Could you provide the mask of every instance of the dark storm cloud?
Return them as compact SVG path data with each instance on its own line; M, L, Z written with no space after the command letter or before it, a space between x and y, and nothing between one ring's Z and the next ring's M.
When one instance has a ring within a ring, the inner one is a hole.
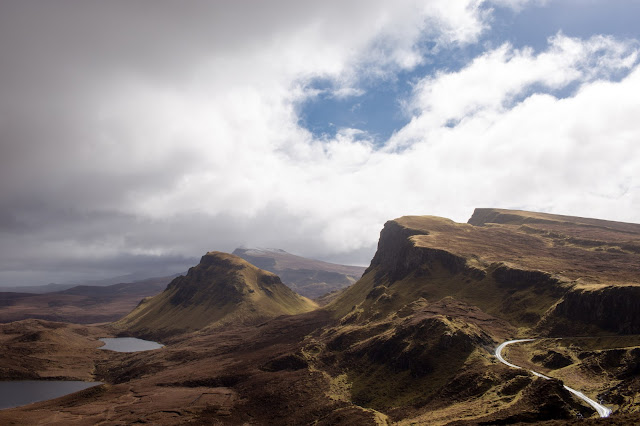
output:
M56 278L64 275L63 271L98 269L99 265L117 275L152 261L173 263L177 253L196 255L213 248L232 250L239 241L287 246L292 250L309 251L298 231L277 229L284 212L265 209L259 217L239 219L232 213L159 215L153 219L129 207L153 193L159 196L177 186L184 174L201 166L198 150L181 149L181 140L173 141L171 148L154 147L153 135L138 135L141 108L125 111L113 110L127 104L127 87L150 87L180 93L188 88L194 73L205 64L225 64L260 51L294 29L303 28L310 22L328 22L338 30L358 14L366 2L352 1L337 7L326 7L316 2L194 1L49 1L11 0L0 3L0 151L0 269L5 272L0 284L19 284L23 275L29 283L40 278L47 283L53 269L57 269ZM158 157L154 153L165 148L167 153ZM154 124L160 128L169 123L159 121ZM113 94L121 94L114 104Z
M313 230L294 229L289 224L300 222L300 217L288 217L276 205L254 219L244 219L226 214L214 216L195 214L155 220L114 212L83 213L75 211L55 211L51 209L43 210L40 215L30 214L29 221L16 224L16 220L10 222L8 227L0 232L3 236L0 246L3 253L0 263L4 278L19 284L39 284L48 282L102 278L133 272L150 276L157 276L184 271L198 262L200 256L211 250L231 251L244 244L268 247L279 246L303 255L317 255L310 243L314 237ZM361 264L370 260L373 247L356 254L346 260Z

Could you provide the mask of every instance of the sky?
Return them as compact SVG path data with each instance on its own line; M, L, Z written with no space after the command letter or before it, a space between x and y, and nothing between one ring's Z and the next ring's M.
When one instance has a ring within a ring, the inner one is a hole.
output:
M246 0L186 1L1 0L0 13L0 285L15 286L86 280L136 273L158 276L185 270L209 250L231 251L238 246L275 247L300 255L343 263L368 265L385 221L405 215L437 215L465 223L476 207L512 208L640 223L640 0L432 0L250 1Z

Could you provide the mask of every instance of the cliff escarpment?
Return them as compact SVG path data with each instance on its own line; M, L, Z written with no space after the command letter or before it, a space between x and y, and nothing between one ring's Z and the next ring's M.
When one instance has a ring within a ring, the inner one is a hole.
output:
M600 331L631 333L640 330L636 313L639 307L635 291L640 288L640 256L633 248L640 243L640 225L565 216L494 209L477 209L468 224L456 223L447 219L429 216L407 216L386 223L381 233L377 251L362 279L348 290L330 306L338 316L357 322L380 318L419 298L432 302L451 297L479 307L487 313L511 322L514 326L535 329L539 332L557 334L571 322L590 325L571 327L573 333L589 333Z
M480 226L500 224L507 225L515 225L534 224L537 226L546 224L551 225L555 224L563 226L565 231L577 227L581 227L584 229L600 229L622 234L627 234L626 238L636 239L640 232L640 224L581 217L516 210L489 208L476 208L468 222L470 224L476 226Z
M442 218L425 216L421 217L405 217L386 223L381 233L377 251L369 267L360 281L349 289L330 306L338 316L347 321L359 322L377 319L389 314L420 298L434 302L450 297L478 307L490 314L509 321L517 326L534 327L548 310L574 285L567 280L548 272L529 268L516 263L517 257L499 255L510 251L508 239L503 238L504 232L492 236L483 229L466 224L461 224ZM527 245L536 247L542 244L534 237L517 235L512 239L515 252L522 252Z
M607 286L602 288L579 288L567 293L548 315L544 322L551 325L551 332L556 335L575 335L590 329L595 328L619 334L640 334L640 286Z
M638 319L640 288L640 225L606 220L499 209L476 209L468 224L490 229L506 229L536 237L545 242L548 254L531 249L530 257L539 262L539 267L555 276L570 280L576 284L545 316L538 329L542 332L554 335L583 335L602 331L626 334L640 333L640 323Z
M381 232L378 247L369 267L364 273L377 270L376 281L385 280L389 282L394 282L402 279L410 275L426 274L437 262L453 274L461 272L466 268L466 259L443 250L426 247L418 248L411 239L414 235L428 235L429 231L409 228L396 221L388 221Z
M640 243L640 225L517 211L481 209L475 212L469 224L431 216L406 216L387 222L381 232L377 251L363 277L326 307L340 324L323 333L324 348L317 365L328 370L338 367L345 371L353 399L360 405L384 411L394 420L407 418L428 424L438 422L454 411L463 416L471 406L483 413L484 402L500 400L500 409L482 419L487 424L508 424L512 422L559 418L570 419L576 412L591 417L595 412L575 401L558 380L544 383L523 371L519 374L497 365L493 353L499 343L517 337L606 336L617 332L623 345L628 345L626 334L639 332L640 292L640 257L634 248ZM581 385L572 372L580 354L546 351L541 359L546 369L564 370L558 374L571 385ZM593 398L604 388L589 377L587 388ZM626 405L630 391L625 388L619 392ZM599 341L590 341L593 348L598 348ZM549 413L538 407L554 407Z

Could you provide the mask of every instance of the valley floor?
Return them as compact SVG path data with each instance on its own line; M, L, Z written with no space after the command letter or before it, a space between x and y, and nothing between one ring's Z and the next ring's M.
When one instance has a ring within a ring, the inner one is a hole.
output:
M425 391L429 397L398 408L383 409L383 399L372 399L368 404L357 386L363 380L353 368L346 368L342 358L353 356L340 352L335 337L358 330L338 324L326 311L319 310L308 314L278 318L254 327L231 328L212 334L191 334L167 340L167 347L158 350L129 354L98 350L98 338L113 335L109 328L28 320L0 326L4 350L1 364L4 377L15 379L56 378L104 381L105 385L53 400L0 411L0 424L129 424L137 421L158 424L245 424L381 424L398 422L405 424L510 424L533 419L544 420L545 412L551 416L561 414L567 405L587 416L594 414L564 393L560 382L543 380L500 364L490 353L474 350L452 373L445 386ZM552 349L543 342L534 342L532 349L510 348L508 357L518 362ZM615 414L604 423L594 419L588 424L619 424L640 419L636 414ZM434 326L436 314L415 323L417 327ZM592 341L588 356L607 356L601 351ZM571 365L556 370L558 377L570 377ZM375 331L359 330L373 334L364 341L376 340L384 326ZM565 342L564 348L581 357L574 343ZM420 377L411 380L418 384L435 379L431 373L424 382ZM390 380L398 380L397 372L388 371ZM411 388L403 390L409 398L415 397ZM371 385L383 386L383 382L372 380ZM571 424L571 419L566 417L561 424Z

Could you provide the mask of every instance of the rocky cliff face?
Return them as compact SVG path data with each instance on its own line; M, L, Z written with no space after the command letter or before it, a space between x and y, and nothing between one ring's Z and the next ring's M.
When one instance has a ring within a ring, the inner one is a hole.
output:
M331 305L340 316L350 314L353 320L385 315L420 297L433 302L444 297L452 297L477 306L487 312L521 327L536 328L539 332L562 333L572 321L571 333L590 333L599 330L627 333L639 332L640 326L638 322L640 282L640 255L631 249L640 242L640 225L565 216L492 209L477 209L468 224L459 224L447 219L432 217L403 217L386 223L381 233L377 251L363 278Z
M627 234L627 238L636 239L640 232L640 224L572 216L562 215L516 210L489 208L476 208L468 222L470 224L476 226L494 225L497 224L510 225L539 224L537 225L550 224L561 225L565 231L575 227L581 227L583 231L590 229L599 229L612 231L619 233Z
M363 406L372 407L401 418L413 407L430 407L430 413L415 422L434 423L442 403L449 410L466 408L483 400L509 398L502 410L485 416L482 424L507 424L524 421L594 415L592 410L575 401L559 381L542 381L495 365L493 353L498 343L519 336L585 336L618 333L639 333L640 291L640 257L635 249L640 242L640 225L517 211L478 209L466 225L442 218L410 216L387 222L381 232L377 252L362 278L327 306L340 324L324 333L325 351L319 360L344 368L350 381L353 400ZM540 359L545 368L572 368L576 358L551 351ZM626 404L630 400L630 391L626 388L619 391ZM587 339L595 349L603 342ZM392 408L403 404L400 414Z
M237 256L218 252L212 252L205 254L197 266L189 269L187 275L174 279L163 293L142 302L134 311L116 323L117 327L130 333L147 336L160 337L207 328L233 324L250 324L280 315L303 313L315 309L316 305L309 300L295 293L281 282L280 278L271 273L257 268Z
M433 267L436 262L440 264L453 274L466 270L466 259L443 250L426 247L418 247L410 238L416 235L428 235L429 232L402 226L398 221L388 221L381 232L378 247L370 266L364 273L377 270L377 281L384 277L391 282L400 280L411 274L420 274Z
M553 325L552 332L557 335L566 333L579 334L581 330L588 330L594 327L614 333L629 334L640 334L640 287L634 286L611 286L598 289L578 289L568 292L549 314L544 323Z
M500 256L500 252L508 251L502 239L502 233L495 235L481 231L476 227L465 224L458 224L446 219L431 217L407 217L387 222L381 233L377 251L362 280L349 289L330 306L339 315L349 315L357 321L388 314L419 298L434 302L446 297L451 297L479 307L491 315L512 321L514 325L533 327L542 317L570 288L570 283L545 271L530 269L513 262L514 258ZM526 246L527 242L516 241L520 246Z
M574 288L564 294L558 304L546 314L538 329L556 335L580 335L602 331L629 334L640 333L640 320L637 314L640 310L640 274L640 225L596 219L497 209L476 209L469 223L475 226L507 228L541 238L551 249L556 258L555 262L543 262L541 266L551 278L565 277L574 282Z

